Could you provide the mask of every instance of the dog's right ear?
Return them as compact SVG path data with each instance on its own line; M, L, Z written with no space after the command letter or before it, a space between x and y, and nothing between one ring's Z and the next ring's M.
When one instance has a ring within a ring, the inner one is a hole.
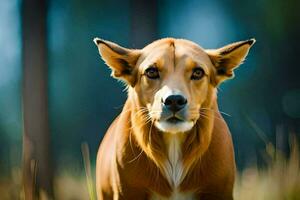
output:
M221 48L212 50L206 50L207 53L216 69L215 84L218 85L222 82L226 80L234 77L234 69L235 69L241 64L242 64L246 57L251 47L252 47L256 40L254 39L251 39L247 40L233 43L225 46Z
M111 68L113 77L120 79L124 81L128 84L132 86L134 86L136 81L136 74L137 70L135 66L138 59L140 55L140 50L132 49L128 49L120 46L112 42L97 38L96 37L93 41L97 46L100 54L102 58L109 67Z

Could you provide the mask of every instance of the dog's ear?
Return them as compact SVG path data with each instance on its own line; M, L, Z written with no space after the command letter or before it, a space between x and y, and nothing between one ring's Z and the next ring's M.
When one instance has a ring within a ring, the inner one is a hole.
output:
M217 85L227 79L235 77L234 76L234 69L238 67L241 63L242 64L246 57L251 47L255 42L255 39L249 39L251 40L242 41L230 44L218 49L210 50L206 50L207 53L216 69L216 74L214 82Z
M97 38L96 37L93 41L97 46L100 54L102 58L109 67L111 68L113 77L120 79L124 81L128 84L132 86L134 86L136 79L136 73L137 69L135 69L135 66L138 59L140 55L140 50L130 49L125 48L118 45L112 42Z

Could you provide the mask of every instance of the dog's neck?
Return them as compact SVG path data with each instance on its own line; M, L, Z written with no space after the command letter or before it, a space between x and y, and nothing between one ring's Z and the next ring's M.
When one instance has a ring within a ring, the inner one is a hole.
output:
M165 162L165 172L166 177L170 183L171 183L174 188L177 188L182 181L182 180L184 176L183 172L182 153L182 147L184 140L185 142L186 134L184 133L179 133L175 134L171 133L163 133L163 139L166 147L168 159Z

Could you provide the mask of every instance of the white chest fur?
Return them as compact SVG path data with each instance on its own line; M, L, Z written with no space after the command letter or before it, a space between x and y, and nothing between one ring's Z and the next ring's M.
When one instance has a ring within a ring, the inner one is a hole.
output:
M178 187L182 180L183 176L182 156L181 147L181 139L179 135L175 134L169 134L165 136L165 141L167 146L168 154L168 158L165 164L165 173L168 180L175 190Z
M168 158L164 166L164 172L167 179L173 188L173 192L171 197L167 198L162 197L154 193L151 199L156 200L186 200L193 199L193 194L189 193L179 193L178 188L183 179L185 175L184 173L184 169L182 163L182 152L181 148L182 142L185 136L184 134L179 133L175 134L167 133L164 136L164 138L168 153Z
M169 198L164 198L154 193L152 199L166 199L175 200L188 199L192 199L192 194L182 193L178 192L178 188L183 179L185 175L184 173L184 169L182 163L182 153L181 148L182 142L185 136L183 133L171 134L173 133L165 133L164 135L164 139L168 153L168 158L164 166L164 172L166 177L170 184L173 188L173 193L171 197Z

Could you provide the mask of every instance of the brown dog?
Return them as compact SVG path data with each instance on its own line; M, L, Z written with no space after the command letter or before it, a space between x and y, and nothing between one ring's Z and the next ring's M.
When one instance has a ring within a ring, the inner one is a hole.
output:
M96 183L98 199L127 199L131 200L150 199L177 199L226 200L233 199L232 195L235 172L234 152L230 133L227 126L218 109L217 102L217 86L226 79L234 77L233 70L242 63L255 40L252 39L231 44L216 50L205 50L191 41L180 39L167 38L156 41L141 49L128 49L111 42L96 38L95 42L103 59L112 70L112 76L125 82L128 87L128 98L121 113L114 121L107 132L100 147L97 158L96 175Z

